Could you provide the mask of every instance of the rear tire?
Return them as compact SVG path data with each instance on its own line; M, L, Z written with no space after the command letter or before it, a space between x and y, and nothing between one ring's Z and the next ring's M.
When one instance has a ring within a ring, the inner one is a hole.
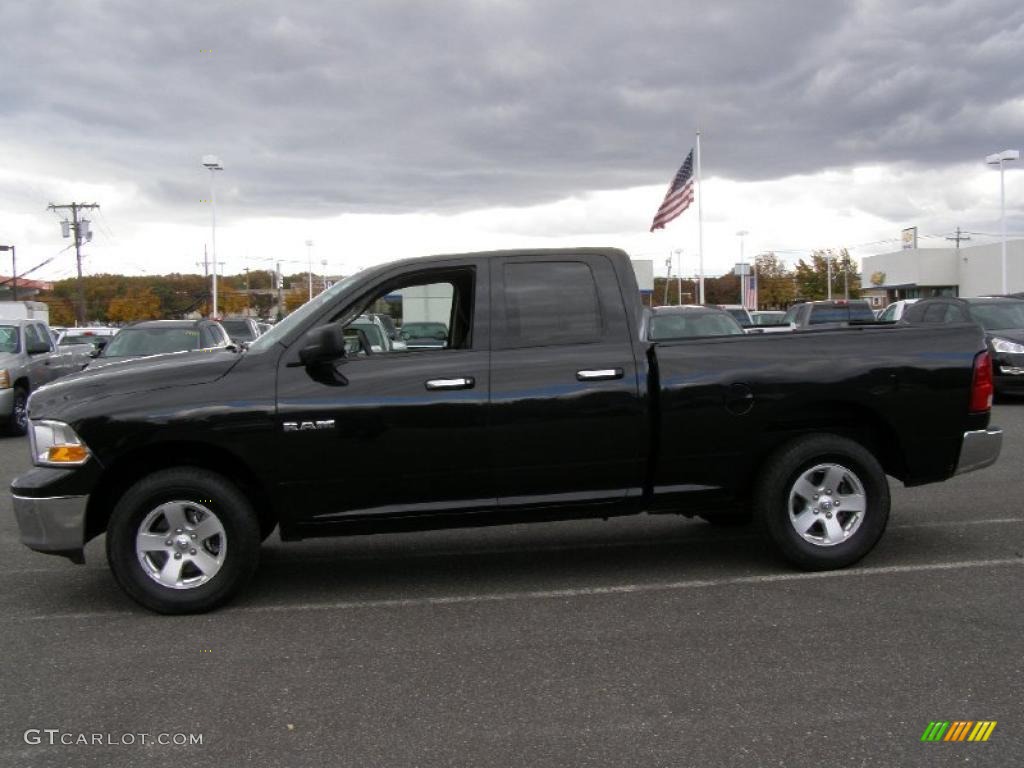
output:
M118 501L108 523L106 546L108 561L117 583L132 599L148 609L165 614L201 613L217 607L228 601L248 583L257 568L261 533L258 519L246 497L230 482L218 474L194 467L178 467L157 472L137 482Z
M862 559L878 542L887 524L890 508L890 495L885 473L878 461L864 446L850 439L830 434L818 434L796 439L779 450L763 467L754 488L754 516L766 537L789 562L805 570L826 570L846 567Z

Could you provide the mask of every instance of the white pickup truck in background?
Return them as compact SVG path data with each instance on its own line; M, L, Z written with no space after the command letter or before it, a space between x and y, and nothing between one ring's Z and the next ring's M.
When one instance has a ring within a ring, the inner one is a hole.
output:
M91 360L92 344L57 346L45 319L4 319L0 314L0 422L10 434L25 434L27 426L26 407L29 394L40 386L64 375L82 370ZM39 302L4 302L4 304L35 304Z

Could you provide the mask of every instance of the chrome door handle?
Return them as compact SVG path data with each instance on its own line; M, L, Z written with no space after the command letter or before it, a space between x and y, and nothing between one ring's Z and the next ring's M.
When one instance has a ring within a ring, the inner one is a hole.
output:
M427 390L449 390L468 389L473 388L475 381L472 377L458 377L460 378L440 379L426 380L425 385Z
M619 379L624 375L623 369L618 368L612 369L590 369L577 371L576 375L577 381L595 381Z

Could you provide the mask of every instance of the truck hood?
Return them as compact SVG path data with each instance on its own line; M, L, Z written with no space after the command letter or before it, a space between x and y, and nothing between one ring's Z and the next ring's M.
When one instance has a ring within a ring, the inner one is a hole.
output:
M243 356L231 351L216 350L175 353L126 360L68 375L38 389L32 394L29 405L30 418L51 418L67 404L79 403L86 400L94 401L105 398L201 384L222 378Z

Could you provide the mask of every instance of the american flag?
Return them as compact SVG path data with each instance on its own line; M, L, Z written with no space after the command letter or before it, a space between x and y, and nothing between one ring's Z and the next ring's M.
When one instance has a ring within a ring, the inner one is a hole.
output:
M758 301L757 278L756 272L752 271L746 278L746 289L744 297L744 306L751 310L758 310Z
M650 231L661 228L678 216L694 201L693 167L693 150L691 149L684 162L676 174L653 220Z

